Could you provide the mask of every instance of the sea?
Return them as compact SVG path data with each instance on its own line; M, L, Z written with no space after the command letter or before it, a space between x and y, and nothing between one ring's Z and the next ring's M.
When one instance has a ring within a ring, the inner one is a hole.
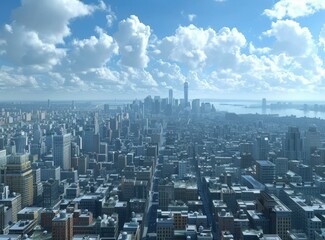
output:
M306 102L296 101L287 102L271 101L267 101L266 108L262 109L262 101L248 100L204 100L200 102L209 102L214 105L215 109L218 111L224 111L239 114L275 114L279 116L294 116L298 118L303 117L314 118L325 119L325 101L310 101Z

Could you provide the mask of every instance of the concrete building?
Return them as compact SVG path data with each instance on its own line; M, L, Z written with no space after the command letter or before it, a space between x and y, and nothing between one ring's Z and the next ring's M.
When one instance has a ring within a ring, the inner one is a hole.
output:
M156 229L157 237L156 239L159 240L173 240L174 238L174 220L171 218L158 218L157 221Z
M28 158L28 154L21 154L17 155L13 155L8 158L6 174L5 175L5 181L9 188L12 192L16 192L21 194L22 203L22 207L31 206L33 203L33 175L30 162Z
M53 159L55 166L60 166L62 169L67 170L71 169L71 134L65 134L61 135L57 135L53 136Z
M275 165L271 162L267 160L264 160L260 161L256 161L256 174L257 180L264 184L267 183L273 183L273 182L275 179Z

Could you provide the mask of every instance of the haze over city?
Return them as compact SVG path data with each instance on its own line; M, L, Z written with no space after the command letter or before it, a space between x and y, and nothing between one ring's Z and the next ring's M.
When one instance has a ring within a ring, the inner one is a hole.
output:
M325 240L325 0L1 0L0 5L0 240Z
M140 0L136 1L124 0L101 1L53 0L49 1L27 0L0 1L0 80L1 100L45 100L49 98L58 100L141 99L148 95L167 95L168 89L173 88L175 97L181 97L184 82L188 81L191 98L248 99L298 100L319 100L323 98L325 75L325 0L294 1L290 0L271 1L267 0L183 0L177 1L167 0Z

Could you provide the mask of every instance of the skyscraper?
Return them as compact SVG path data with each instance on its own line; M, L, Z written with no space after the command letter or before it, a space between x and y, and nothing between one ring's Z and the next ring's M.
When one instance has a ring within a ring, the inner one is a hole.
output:
M169 89L169 98L168 102L169 104L173 105L173 89Z
M23 207L30 206L33 204L33 175L30 162L27 154L20 154L16 155L12 155L8 157L6 174L5 175L5 182L9 187L12 192L17 192L21 194L22 198L21 202Z
M305 150L305 163L309 165L310 163L310 158L312 153L317 149L321 147L321 143L320 132L318 131L316 126L312 126L307 129L309 130L305 132L304 146Z
M303 156L303 143L301 137L300 132L298 127L290 127L289 126L288 131L286 134L284 145L284 155L290 160L302 160Z
M188 97L188 82L185 82L184 85L184 105L186 108L189 104Z
M63 169L68 171L71 167L71 134L64 134L62 135L57 135L53 136L53 159L55 166L59 166Z

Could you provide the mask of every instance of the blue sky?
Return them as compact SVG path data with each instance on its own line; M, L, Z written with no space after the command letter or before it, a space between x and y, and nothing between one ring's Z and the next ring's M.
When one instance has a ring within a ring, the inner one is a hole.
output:
M174 89L174 96L181 98L184 81L189 81L189 98L252 99L264 98L276 100L323 100L325 85L325 0L319 0L181 0L87 0L83 1L71 0L6 0L0 2L0 100L93 99L127 99L142 98L148 95L159 95L166 97L170 88Z

